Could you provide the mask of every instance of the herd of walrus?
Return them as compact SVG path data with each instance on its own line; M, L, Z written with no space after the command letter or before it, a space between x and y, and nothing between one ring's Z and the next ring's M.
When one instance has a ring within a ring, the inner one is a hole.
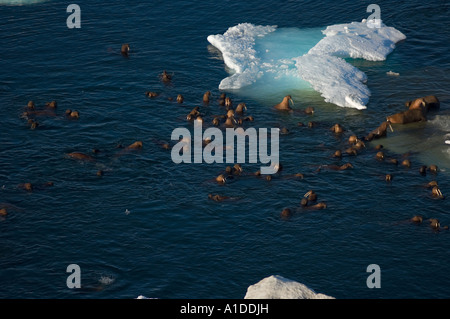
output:
M407 110L388 116L379 126L363 137L351 135L348 140L348 147L344 150L336 150L332 156L341 159L344 153L351 156L355 156L366 147L365 143L387 136L388 128L393 131L392 124L406 124L415 122L426 121L428 112L440 109L440 102L436 96L432 95L405 102ZM244 103L240 103L233 107L233 100L222 93L217 101L220 106L225 107L224 114L213 116L210 122L213 126L227 128L242 125L246 122L254 121L254 117L246 114L248 106ZM43 108L38 109L33 101L29 101L22 115L32 130L39 128L38 118L44 116L56 116L57 101L46 102ZM279 216L284 219L292 217L296 210L313 210L326 209L328 205L324 202L317 202L318 196L313 190L309 190L300 200L299 207L293 208L284 208ZM251 176L262 177L268 181L272 180L272 175L262 175L260 171L245 173L240 163L233 166L229 166L214 179L215 182L222 185L243 176ZM294 104L292 97L288 94L273 109L277 111L313 115L315 110L312 106L302 110L292 108ZM416 215L410 219L410 223L419 224L427 220L433 230L448 230L448 226L441 227L439 220ZM353 168L352 163L346 163L342 165L320 165L315 172L317 173L323 170L330 170L341 171ZM186 116L187 121L204 121L204 114L202 114L199 106L195 106ZM438 199L445 198L436 181L432 181L424 186L431 190L431 197ZM78 160L91 162L96 161L94 157L88 154L80 152L66 153L67 157ZM17 186L29 192L54 185L51 181L38 186L27 182ZM376 153L375 158L380 161L388 161L396 165L400 163L395 159L387 159L383 151L383 146L380 144L375 147ZM122 150L118 155L128 151L143 149L143 141L136 141L125 147L118 145ZM427 171L433 174L437 174L439 168L435 165L426 166L422 165L419 170L420 175L426 175ZM208 194L209 199L218 202L229 200L235 200L239 198L215 194ZM63 115L69 119L74 120L79 119L80 113L76 110L67 109ZM0 217L5 217L14 205L2 203L0 207ZM159 76L160 80L166 84L171 82L173 75L164 70ZM337 122L329 130L335 134L340 135L346 130ZM212 96L211 91L206 91L202 98L203 106L209 106ZM123 44L120 53L125 57L129 56L130 48L129 44ZM283 176L283 178L290 178L303 179L304 175L300 173ZM144 94L149 98L155 98L159 96L158 92L148 91ZM410 168L411 164L410 159L404 159L400 165ZM179 93L175 101L180 104L184 104L184 97ZM394 177L392 174L385 174L385 182L392 182ZM165 149L171 149L170 144L157 141ZM277 171L274 175L280 176L282 169L282 165L278 164ZM316 127L317 123L311 121L306 125L310 128ZM289 133L288 129L281 127L280 134ZM100 169L96 175L103 176L104 172ZM210 140L204 140L203 145L209 144ZM301 121L297 126L306 126ZM94 149L93 153L99 150Z

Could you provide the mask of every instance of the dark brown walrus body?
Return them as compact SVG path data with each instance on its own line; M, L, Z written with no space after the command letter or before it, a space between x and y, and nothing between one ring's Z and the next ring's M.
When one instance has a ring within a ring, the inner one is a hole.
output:
M413 109L422 108L427 112L430 110L438 110L440 107L440 102L439 100L436 96L432 95L428 95L430 96L427 96L410 101L405 102L405 106L407 106L410 110Z
M422 109L418 108L414 109L410 109L406 111L394 114L387 117L387 120L394 124L406 124L415 122L426 121L426 114Z

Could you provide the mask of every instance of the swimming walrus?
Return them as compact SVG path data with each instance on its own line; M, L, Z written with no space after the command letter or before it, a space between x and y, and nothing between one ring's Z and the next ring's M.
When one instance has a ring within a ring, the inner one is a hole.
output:
M236 108L235 111L235 112L239 114L243 114L245 110L246 112L247 108L245 103L244 103L239 103Z
M412 222L418 224L422 222L423 221L423 217L419 215L415 215L417 216L413 216L410 220Z
M67 157L68 155L71 159L72 158L85 161L94 161L94 158L91 156L84 153L78 152L70 152L72 153L67 153Z
M378 138L385 137L387 134L387 128L389 127L393 133L393 129L389 120L385 120L387 121L382 122L377 128L372 131L364 138L366 141L370 141L376 138Z
M422 109L409 109L409 110L401 112L391 115L387 117L387 121L388 121L393 124L406 124L416 122L427 121L426 114Z
M292 212L290 208L285 208L285 210L284 208L280 214L281 218L288 218L292 216Z
M438 186L434 186L432 189L432 197L442 199L444 199L444 196Z
M177 103L182 104L184 100L184 99L183 95L179 94L177 96Z
M34 109L35 108L35 104L34 101L29 101L27 105L27 108L30 109Z
M128 57L129 51L130 51L130 47L129 44L123 44L121 48L121 54L124 56Z
M135 141L135 142L126 147L125 150L129 150L140 149L143 147L143 142L141 141Z
M413 109L421 109L425 110L426 113L430 110L438 110L440 107L440 103L439 99L435 96L434 95L430 95L428 96L422 97L414 100L405 102L405 106L409 108L410 110Z
M337 123L331 127L330 130L333 132L337 134L343 133L344 132L344 128L339 124Z
M210 101L211 92L209 91L208 91L204 93L203 98L203 103L208 104Z
M340 166L336 165L321 165L316 171L316 172L320 172L321 170L325 168L325 169L329 169L337 171L345 170L349 168L353 168L353 165L350 163L346 163Z
M46 104L46 108L47 107L54 109L57 108L57 102L55 101L50 101L52 102L47 102Z
M275 109L280 110L288 111L292 110L290 103L294 103L291 96L290 95L286 95L280 103L274 106Z
M172 76L168 74L166 70L164 70L159 76L161 80L161 81L166 83L171 81L172 80Z
M157 97L159 94L156 92L150 91L146 91L145 94L147 97L152 98Z
M218 194L212 195L214 194L208 194L208 198L218 202L221 201L226 200L231 198L227 196L223 196Z

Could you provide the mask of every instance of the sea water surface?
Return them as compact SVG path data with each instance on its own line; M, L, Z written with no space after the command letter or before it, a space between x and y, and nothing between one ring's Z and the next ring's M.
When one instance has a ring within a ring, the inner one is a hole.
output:
M382 22L406 35L384 61L345 60L366 74L370 99L363 111L325 102L322 96L300 80L295 86L287 76L265 81L264 76L252 85L225 91L235 104L245 102L255 121L243 126L260 128L287 127L290 134L280 136L281 174L268 181L254 176L238 178L222 186L213 181L228 164L173 164L170 152L160 145L170 141L172 131L179 127L193 128L185 117L194 106L200 106L206 121L225 110L217 102L220 82L234 72L225 65L220 51L207 41L208 36L220 34L243 22L258 26L277 26L276 33L256 45L266 60L293 56L288 50L298 50L299 57L323 37L322 30L331 25L361 21L371 15L365 11L372 1L266 1L200 2L178 1L103 2L77 1L81 9L81 29L69 29L66 24L68 3L53 1L0 1L0 105L1 123L0 146L0 204L9 211L0 221L0 298L135 298L140 295L156 298L244 298L247 287L268 276L277 274L302 283L314 290L338 298L449 298L450 231L433 231L427 224L413 225L408 220L415 215L439 219L443 226L450 224L448 199L434 200L424 185L436 179L444 195L450 194L450 145L444 143L449 139L450 101L449 4L444 1L379 1ZM378 126L388 115L404 110L404 101L432 94L441 100L441 110L430 114L427 122L394 127L387 137L371 143L357 156L332 159L335 149L346 149L349 135L363 136ZM56 116L38 117L39 127L32 131L22 115L29 100L33 100L39 109L52 100L58 101ZM314 106L314 115L278 113L271 108L287 94L293 95L296 110ZM325 210L307 211L299 209L301 197L312 188L327 205ZM374 146L381 143L388 158L411 159L411 169L375 160ZM69 289L66 284L68 264L80 265L82 289ZM369 264L379 264L381 271L381 289L369 289L366 284ZM319 165L353 163L351 170L315 172ZM70 152L84 152L96 158L91 162L76 161L64 155ZM123 153L117 146L130 144L137 140L143 141L142 151ZM441 169L437 174L419 175L419 166L435 164ZM235 197L233 201L216 202L207 198L210 193ZM158 76L164 69L174 76L171 84L163 84ZM339 122L346 130L342 136L335 136L328 129ZM63 116L66 109L78 110L81 118L72 121ZM212 91L212 101L208 107L201 104L204 91ZM122 43L130 43L131 50L128 58L119 55ZM295 212L290 219L279 218L281 211L288 206ZM256 172L259 164L243 164L244 172ZM18 187L27 181L36 186L30 193ZM147 90L161 94L152 100L145 96ZM297 126L312 121L319 123L315 128ZM181 105L173 101L179 93L185 97ZM287 178L294 173L304 173L304 179ZM388 172L395 177L390 184L383 179ZM40 187L51 180L53 187ZM105 171L102 177L95 175L98 170ZM400 76L388 76L390 70Z

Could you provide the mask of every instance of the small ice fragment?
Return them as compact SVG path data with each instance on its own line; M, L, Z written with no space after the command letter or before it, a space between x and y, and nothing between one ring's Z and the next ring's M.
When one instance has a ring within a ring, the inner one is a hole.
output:
M446 140L445 143L446 144L450 144L450 140Z
M125 214L128 215L131 213L128 209L126 209Z
M394 76L399 76L399 73L393 72L394 71L390 71L386 72L387 75Z

